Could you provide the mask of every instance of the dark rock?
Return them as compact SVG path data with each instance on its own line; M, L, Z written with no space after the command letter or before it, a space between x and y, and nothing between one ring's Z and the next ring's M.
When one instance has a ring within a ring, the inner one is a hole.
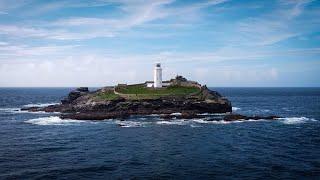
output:
M73 91L69 93L68 98L70 102L74 101L76 99L81 96L81 92L77 91Z
M230 115L225 115L224 118L225 121L230 121L245 120L275 120L281 117L275 116L246 116L238 114L228 114Z
M25 107L20 109L22 110L20 111L24 111L35 112L40 111L42 110L38 107Z
M182 76L178 75L174 78L177 80L182 82L186 82L188 80Z
M69 104L76 100L78 98L89 93L89 91L88 87L81 87L77 88L77 89L70 92L67 97L62 100L61 101L62 104Z
M224 118L225 121L231 121L240 120L244 120L248 117L243 115L237 114L228 114L230 115L225 115Z
M168 114L164 114L160 115L160 118L165 119L172 119L176 118L176 116Z
M198 113L190 112L185 112L181 113L181 116L179 116L180 118L185 119L191 119L200 117L196 114Z
M80 87L76 89L76 91L83 92L89 92L89 91L88 87Z
M180 118L187 119L198 118L200 113L224 113L233 111L232 110L231 102L224 98L217 92L209 90L206 86L200 86L197 82L189 81L179 76L176 81L187 86L201 87L200 94L194 95L197 97L173 96L166 96L154 99L132 100L125 99L124 97L120 97L113 100L107 100L96 98L96 94L106 91L113 91L115 87L106 87L90 93L87 87L81 87L70 92L67 97L62 100L60 104L41 108L37 107L26 108L23 110L32 111L59 112L64 113L60 116L63 118L90 120L98 120L114 118L126 118L131 115L163 114L163 118ZM170 115L176 112L181 112L181 115Z
M74 113L64 114L60 115L60 118L64 119L68 119L85 120L100 120L111 119L120 118L124 119L129 117L130 116L128 113L124 112L111 112L113 113L107 112L88 112L86 113Z

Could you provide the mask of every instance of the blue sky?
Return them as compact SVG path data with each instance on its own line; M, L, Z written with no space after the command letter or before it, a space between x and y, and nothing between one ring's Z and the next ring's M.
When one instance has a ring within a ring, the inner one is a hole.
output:
M320 0L314 0L210 0L152 0L148 1L140 0L51 0L0 0L0 87L29 87L98 86L113 85L117 83L134 83L152 79L152 69L155 62L162 62L164 70L164 78L169 79L178 74L207 85L215 87L254 86L320 86Z

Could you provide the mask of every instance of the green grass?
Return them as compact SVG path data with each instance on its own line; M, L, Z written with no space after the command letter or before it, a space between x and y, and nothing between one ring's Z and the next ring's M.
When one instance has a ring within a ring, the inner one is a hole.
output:
M142 85L130 85L132 86L120 87L117 88L117 92L128 95L129 98L130 96L130 99L151 99L160 97L165 96L183 96L191 94L200 92L200 89L196 87L192 87L174 86L170 86L166 88L152 89L154 88L148 88Z
M112 91L105 91L107 92L102 92L98 93L96 97L100 99L107 100L114 100L119 98L119 96Z

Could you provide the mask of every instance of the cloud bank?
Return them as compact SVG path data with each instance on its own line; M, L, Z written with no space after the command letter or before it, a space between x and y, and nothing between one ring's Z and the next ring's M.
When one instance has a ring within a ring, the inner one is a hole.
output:
M140 0L135 1L123 0L118 1L108 0L94 0L90 1L80 0L75 3L66 0L49 2L33 0L12 2L8 0L2 0L0 6L0 86L4 87L13 86L44 86L48 87L75 86L99 86L112 85L116 83L134 83L152 79L152 68L154 62L162 62L165 68L165 78L169 79L178 74L197 80L210 86L320 86L320 81L315 77L320 75L319 63L320 45L318 40L320 20L320 4L316 1L308 0L286 1L281 0L269 1L253 1L242 3L232 0L193 1L163 0L148 1Z

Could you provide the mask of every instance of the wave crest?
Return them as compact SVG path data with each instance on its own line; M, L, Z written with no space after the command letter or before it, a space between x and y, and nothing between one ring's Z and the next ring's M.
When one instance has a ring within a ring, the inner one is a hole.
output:
M306 123L312 121L318 121L312 118L302 117L287 117L285 118L279 118L280 121L284 124L297 124Z
M191 122L183 120L182 120L171 120L167 121L157 121L156 124L161 125L187 125Z
M52 105L57 105L61 103L36 103L34 104L27 104L22 106L25 107L44 107Z
M19 108L0 108L0 113L11 114L60 114L60 112L52 112L38 111L32 112L34 111L23 111Z
M140 118L133 120L123 120L125 121L115 119L111 119L103 121L99 121L104 123L117 125L121 127L146 127L156 125L169 125L167 126L176 125L180 126L201 127L204 125L225 124L241 123L250 122L254 122L269 121L267 120L239 120L235 121L215 120L209 120L204 118L198 119L178 119L166 120L160 119L152 121L148 120L144 118ZM98 123L98 121L74 120L70 119L62 119L57 116L51 116L47 117L43 117L31 119L24 122L37 125L76 125L82 123ZM286 118L278 118L278 122L285 124L295 124L306 123L312 121L318 121L312 118L302 117L288 117Z
M0 112L11 113L20 113L21 112L20 108L0 108Z
M25 121L27 123L38 125L72 125L82 123L88 121L79 120L63 119L59 118L61 117L53 116L49 116L51 117L44 117L32 119Z
M238 107L232 107L232 111L237 111L242 109Z
M149 122L133 121L124 121L116 120L115 123L116 124L120 126L121 127L144 127L149 124L150 124Z

